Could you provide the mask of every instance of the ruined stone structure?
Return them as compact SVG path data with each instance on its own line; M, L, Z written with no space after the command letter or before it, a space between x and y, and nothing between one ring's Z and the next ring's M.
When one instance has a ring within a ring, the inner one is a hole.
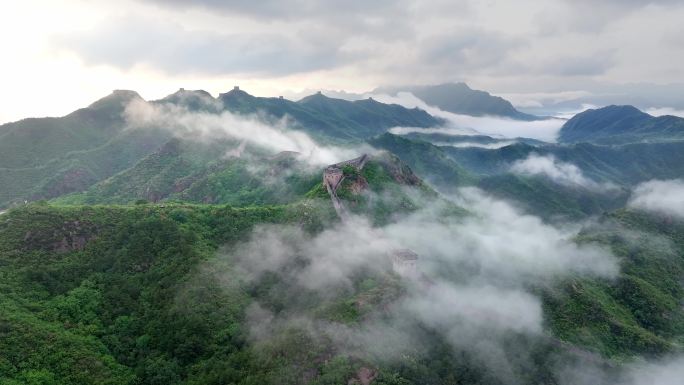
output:
M344 221L348 216L347 211L343 204L337 196L337 189L345 178L343 170L344 166L350 166L354 167L358 170L361 170L369 159L368 154L364 154L357 158L328 166L324 171L323 176L323 182L329 195L330 195L333 205L339 217Z
M418 255L410 249L398 249L390 251L390 258L392 262L393 271L397 274L403 277L413 279L418 278L419 274L417 269Z
M324 171L323 176L323 182L329 195L330 195L333 205L338 215L342 221L346 221L349 215L343 203L337 195L337 190L344 180L345 176L343 171L346 166L351 166L361 171L370 157L366 154L357 158L328 166ZM409 249L392 249L387 254L392 263L392 267L394 272L401 277L413 280L420 280L421 276L417 269L418 259L418 255L413 251ZM384 236L381 229L376 229L378 238L383 238ZM399 170L396 174L400 175Z

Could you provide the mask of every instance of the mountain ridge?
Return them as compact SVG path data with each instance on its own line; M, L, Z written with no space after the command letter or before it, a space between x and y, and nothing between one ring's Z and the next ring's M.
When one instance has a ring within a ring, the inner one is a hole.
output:
M560 143L594 142L600 144L623 144L632 142L680 139L684 139L684 118L666 115L657 117L648 114L630 105L612 105L601 108L586 110L576 115L565 123L561 128L558 139Z
M387 93L394 95L402 91L411 93L429 105L434 106L451 113L475 116L496 116L525 121L543 120L547 118L524 113L518 110L508 101L501 97L492 95L488 92L473 89L463 82L432 85L379 87L375 89L373 93Z

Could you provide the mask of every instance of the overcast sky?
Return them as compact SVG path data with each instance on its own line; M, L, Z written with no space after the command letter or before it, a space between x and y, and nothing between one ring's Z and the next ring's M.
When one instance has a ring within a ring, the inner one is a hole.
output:
M24 0L17 2L5 0L0 15L0 42L2 49L0 80L0 122L28 116L61 115L89 103L117 88L134 89L147 99L159 98L180 88L205 89L214 94L228 90L237 83L252 94L272 95L305 89L343 89L354 92L367 91L379 85L455 81L467 81L471 86L502 94L583 91L599 85L642 82L659 84L684 83L684 1L599 0L488 0L347 0L343 1L283 0L144 0L134 1Z

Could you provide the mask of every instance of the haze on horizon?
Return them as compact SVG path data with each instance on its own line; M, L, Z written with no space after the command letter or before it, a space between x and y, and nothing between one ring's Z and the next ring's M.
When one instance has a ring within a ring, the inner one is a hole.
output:
M516 2L460 0L456 1L318 1L300 0L290 1L146 0L114 2L73 0L27 0L6 5L0 15L0 42L4 52L0 83L0 123L32 116L62 115L85 105L115 89L134 89L147 99L161 98L181 87L207 90L215 95L238 85L256 95L294 94L313 89L332 89L363 93L381 85L415 83L422 85L466 80L470 86L505 96L521 107L539 107L547 100L570 100L593 94L612 95L627 86L635 94L651 92L661 94L658 104L649 107L684 109L680 90L684 83L684 22L684 3L674 0L649 1L525 0Z

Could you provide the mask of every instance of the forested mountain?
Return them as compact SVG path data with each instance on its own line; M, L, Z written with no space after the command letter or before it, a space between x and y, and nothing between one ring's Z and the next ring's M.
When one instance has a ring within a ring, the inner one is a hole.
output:
M137 93L129 91L115 91L87 107L60 118L32 118L0 126L0 186L0 208L14 201L48 199L72 192L82 190L93 184L133 165L140 159L158 148L173 135L166 130L126 130L123 112L129 102L140 98Z
M225 109L238 114L253 114L259 112L276 119L280 119L286 116L297 122L299 127L319 139L326 140L334 139L347 140L354 140L363 139L376 135L396 126L431 127L439 125L442 121L419 109L407 109L401 106L384 104L371 99L352 101L330 98L318 93L304 98L299 101L295 102L282 98L271 98L255 97L237 88L226 93L221 94L218 99L222 102Z
M511 163L525 158L531 154L551 155L562 161L576 165L588 176L598 181L606 181L624 185L630 185L651 179L672 179L684 175L684 154L684 141L671 141L660 143L636 143L612 146L597 145L589 143L582 143L566 146L550 145L536 146L520 143L493 150L477 148L456 148L444 145L443 151L459 164L471 172L483 175L491 175L507 171Z
M427 86L383 87L374 90L374 93L384 93L395 94L399 92L410 92L422 100L427 104L452 113L476 116L497 116L526 121L539 120L545 118L524 113L519 111L508 101L500 97L491 95L487 92L478 90L474 90L464 83L449 83L445 84Z
M0 194L0 207L26 200L48 199L74 192L86 190L92 185L132 166L157 150L174 136L174 132L164 125L132 129L126 120L125 108L133 101L144 102L138 94L132 91L119 90L87 107L60 118L32 118L0 126ZM286 117L293 128L309 133L322 142L356 142L383 132L394 126L432 127L441 124L440 120L419 109L409 109L396 105L389 105L370 100L351 102L314 95L297 102L279 98L258 98L237 89L221 95L216 99L204 91L182 90L149 104L161 106L172 105L196 113L219 114L226 111L241 114L255 115L261 120L272 123Z
M665 116L655 117L645 113L632 106L614 106L614 105L594 110L588 110L578 114L564 124L560 131L559 142L564 143L591 142L603 144L620 144L644 141L667 141L675 139L684 139L684 118L673 116Z
M684 332L684 220L672 200L684 171L684 144L675 129L649 131L657 118L630 109L594 119L591 112L567 123L579 142L552 144L530 139L453 135L425 111L365 100L350 102L315 94L298 101L255 97L237 89L214 98L206 92L181 90L160 100L146 102L134 93L120 91L63 118L30 119L1 126L2 175L0 231L0 384L198 384L287 385L578 384L629 384L633 361L680 354ZM402 124L433 129L401 136L386 131ZM667 185L659 197L651 184L653 178ZM590 120L597 130L582 129ZM649 195L639 205L638 194Z

